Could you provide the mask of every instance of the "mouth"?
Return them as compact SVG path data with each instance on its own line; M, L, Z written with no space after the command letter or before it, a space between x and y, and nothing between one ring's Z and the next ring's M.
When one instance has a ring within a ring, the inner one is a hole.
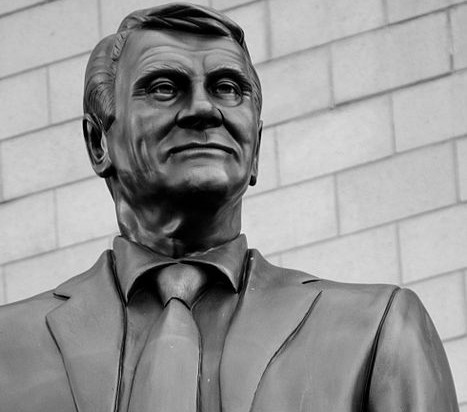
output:
M216 143L200 143L192 142L194 143L189 143L182 145L176 146L169 150L169 155L173 155L182 152L190 151L197 152L201 152L222 151L233 155L234 151L231 147Z

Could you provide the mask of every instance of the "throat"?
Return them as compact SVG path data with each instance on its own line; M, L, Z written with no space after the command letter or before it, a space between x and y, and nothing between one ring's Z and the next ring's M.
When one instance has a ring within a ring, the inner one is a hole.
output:
M120 199L116 203L118 224L122 235L132 241L147 247L155 252L176 258L196 252L204 251L228 242L240 234L241 226L241 203L213 210L205 207L179 207L175 204L166 205L159 203L150 207L136 208Z

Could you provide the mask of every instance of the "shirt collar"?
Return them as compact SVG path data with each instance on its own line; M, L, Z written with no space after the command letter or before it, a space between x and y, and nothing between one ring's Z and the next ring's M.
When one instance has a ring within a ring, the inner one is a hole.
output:
M134 284L141 276L149 270L175 263L203 263L217 268L227 279L237 294L240 288L243 272L243 265L247 247L246 237L242 234L231 241L203 252L197 252L177 259L157 253L145 247L131 241L121 236L117 236L114 240L113 245L113 250L115 258L117 277L119 283L126 303L127 303Z

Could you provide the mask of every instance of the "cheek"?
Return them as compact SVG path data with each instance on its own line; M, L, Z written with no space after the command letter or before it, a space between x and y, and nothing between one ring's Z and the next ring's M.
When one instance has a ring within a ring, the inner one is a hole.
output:
M235 110L230 110L228 114L224 116L226 127L229 131L240 147L243 157L247 162L252 161L259 137L258 121L255 114L252 110L248 110L240 108L235 108Z
M252 144L257 140L258 134L258 122L255 113L250 109L241 107L231 108L223 111L225 124L226 128L230 131L233 137L237 140L239 144L246 145Z
M173 128L175 124L175 111L167 108L155 108L148 105L141 105L138 110L134 110L130 121L133 132L139 140L145 140L149 144L157 143L165 137Z

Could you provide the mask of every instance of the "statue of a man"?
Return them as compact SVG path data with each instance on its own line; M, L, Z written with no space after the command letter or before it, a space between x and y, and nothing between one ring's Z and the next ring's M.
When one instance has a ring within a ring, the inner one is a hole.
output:
M261 133L261 88L239 26L212 9L184 4L173 4L134 12L123 21L117 33L102 40L93 51L86 71L83 130L92 166L106 181L114 201L121 234L90 270L41 295L0 309L0 408L2 412L150 412L194 412L303 411L442 412L458 411L451 375L442 344L425 309L413 292L388 285L351 285L319 279L308 274L272 266L255 250L249 250L241 228L242 195L256 181Z

